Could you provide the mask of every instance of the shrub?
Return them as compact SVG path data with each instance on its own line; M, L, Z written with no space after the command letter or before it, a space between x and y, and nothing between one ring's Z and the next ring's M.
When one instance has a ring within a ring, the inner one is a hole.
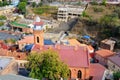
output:
M6 20L7 19L6 16L0 15L0 20Z
M4 24L4 22L0 22L0 26L3 26Z
M98 5L97 1L95 0L94 0L90 3L93 5Z
M94 7L93 10L94 8L94 12L103 12L104 9L102 8Z

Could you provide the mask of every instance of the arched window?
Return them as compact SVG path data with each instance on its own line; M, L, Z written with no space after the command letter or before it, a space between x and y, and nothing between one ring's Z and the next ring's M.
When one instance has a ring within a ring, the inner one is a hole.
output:
M69 70L69 78L71 78L71 70Z
M79 70L77 76L77 78L81 79L82 78L82 74L81 70Z
M39 37L37 37L37 43L39 43Z

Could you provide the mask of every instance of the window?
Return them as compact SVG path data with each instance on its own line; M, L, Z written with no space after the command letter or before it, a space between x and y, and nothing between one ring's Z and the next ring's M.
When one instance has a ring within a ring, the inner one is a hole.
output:
M77 78L81 79L82 78L82 74L81 70L79 70L77 76Z
M39 37L37 37L37 43L39 43Z

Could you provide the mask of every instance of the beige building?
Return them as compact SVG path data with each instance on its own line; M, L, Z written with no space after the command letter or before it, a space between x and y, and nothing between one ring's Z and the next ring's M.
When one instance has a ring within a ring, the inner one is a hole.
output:
M80 16L84 10L86 8L79 6L70 6L66 5L58 8L57 19L59 21L65 21L66 22L72 18L75 18Z
M116 42L112 40L108 39L104 39L106 40L102 40L100 46L101 48L106 49L113 51L114 50L114 46Z
M0 7L0 15L8 15L14 11L15 9L15 7L11 6L3 6L5 7Z
M117 55L109 57L108 58L108 69L112 71L120 71L120 54Z
M13 57L6 57L0 56L0 75L3 75L11 73L16 74L17 74L17 69L18 71L17 67L18 69L17 64L17 63Z
M107 60L108 62L107 58L110 56L113 56L114 54L115 53L109 50L103 49L99 50L95 52L95 57L98 61L99 63L105 66L107 66Z

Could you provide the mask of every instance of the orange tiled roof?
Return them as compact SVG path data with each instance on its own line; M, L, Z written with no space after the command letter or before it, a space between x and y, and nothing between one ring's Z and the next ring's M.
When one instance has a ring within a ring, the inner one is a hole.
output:
M95 53L105 58L110 56L114 55L114 52L111 51L106 49L102 49L95 52Z
M82 44L78 41L75 39L69 39L68 42L69 40L69 45L72 46L77 46L75 45L82 46L87 46L88 51L91 53L95 52L94 51L94 48L90 45Z
M29 43L33 44L34 42L34 36L25 36L24 39L18 41L18 44L27 43L28 43L31 44Z

